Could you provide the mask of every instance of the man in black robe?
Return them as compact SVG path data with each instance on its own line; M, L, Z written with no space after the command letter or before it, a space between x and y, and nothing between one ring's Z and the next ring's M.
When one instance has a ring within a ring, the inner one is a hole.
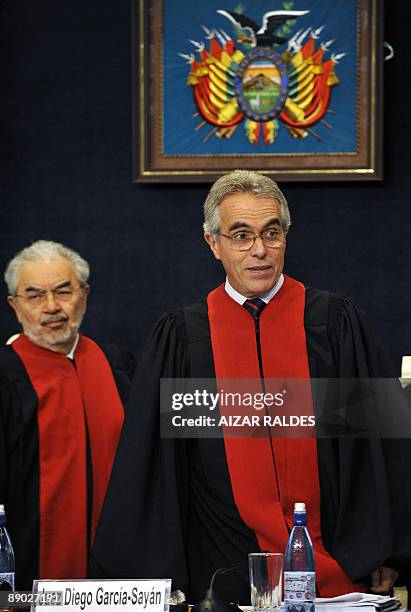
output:
M85 578L89 551L108 483L124 415L123 405L126 401L135 365L133 355L114 345L100 346L78 332L87 303L89 266L77 253L58 243L47 241L37 241L16 255L7 267L5 277L9 292L8 300L24 330L9 346L0 349L0 501L5 505L16 564L16 589L31 590L33 578Z
M286 441L266 439L263 445L253 440L245 447L225 439L160 439L159 388L161 378L316 378L364 378L386 376L363 316L346 297L306 287L282 274L286 235L291 221L283 193L271 179L249 171L236 171L216 181L205 201L205 238L217 259L221 260L227 274L226 284L213 291L206 300L164 316L149 336L133 385L129 404L134 408L126 418L111 482L92 553L91 575L110 577L173 577L173 589L183 589L192 603L203 596L214 570L247 563L247 553L263 549L283 550L291 526L290 508L300 490L308 497L309 529L313 525L317 562L317 586L321 596L362 589L369 578L374 592L388 591L396 579L396 562L407 559L410 539L403 539L393 527L401 513L393 510L392 503L401 488L391 481L392 468L401 457L401 447L382 440L319 439L314 445L308 440ZM246 566L216 579L215 588L224 599L244 603L250 598ZM261 500L270 511L260 513L257 498L263 489ZM253 476L264 484L260 489L253 489ZM262 451L260 465L252 447Z

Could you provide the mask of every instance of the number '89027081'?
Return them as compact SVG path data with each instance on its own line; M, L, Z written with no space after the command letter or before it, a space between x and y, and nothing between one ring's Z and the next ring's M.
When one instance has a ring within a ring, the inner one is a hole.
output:
M34 593L30 591L0 591L0 608L11 608L28 607L32 605L32 604L44 606L50 605L62 605L63 601L63 591L43 591L45 590Z

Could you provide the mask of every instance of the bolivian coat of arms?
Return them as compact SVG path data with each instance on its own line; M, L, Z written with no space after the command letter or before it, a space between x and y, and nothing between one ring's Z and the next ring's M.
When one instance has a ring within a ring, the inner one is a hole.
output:
M284 2L273 9L267 1L258 19L249 15L243 3L232 7L222 6L214 12L219 25L198 23L198 30L186 40L187 47L178 54L188 65L186 80L180 86L192 88L195 111L191 116L192 130L201 134L201 142L206 143L210 138L231 139L239 129L247 142L273 148L281 129L293 140L310 138L319 141L325 138L318 133L318 126L325 127L331 134L333 126L332 89L342 86L338 71L338 64L345 61L347 50L339 48L337 38L327 35L327 24L318 23L314 15L307 26L311 10L298 8L295 1ZM304 20L304 27L299 26Z

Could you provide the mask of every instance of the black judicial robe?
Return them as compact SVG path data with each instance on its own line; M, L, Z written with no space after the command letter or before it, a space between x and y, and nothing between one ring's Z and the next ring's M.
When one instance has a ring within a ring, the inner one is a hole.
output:
M37 417L38 399L22 361L10 345L0 350L0 502L5 504L9 531L14 548L16 563L16 590L31 590L33 579L38 577L39 569L39 527L40 523L39 474L39 435ZM111 367L121 400L125 407L135 367L135 361L131 353L115 345L99 345ZM88 456L88 477L89 501L91 504L91 464Z
M217 569L243 563L245 567L216 579L214 587L223 599L244 603L250 600L246 553L259 550L256 536L242 520L234 503L223 439L172 440L159 438L159 378L215 378L206 300L165 316L160 320L147 341L142 361L136 373L129 401L133 408L127 413L109 488L97 531L91 558L90 575L98 577L172 577L172 589L180 588L188 594L188 601L194 602L203 597L212 574ZM395 474L408 474L409 440L319 439L317 443L321 498L322 535L325 546L353 581L360 580L392 557L391 567L410 559L411 541L407 512L411 500L408 489ZM307 287L304 318L310 377L350 378L390 376L388 370L381 362L363 316L348 298Z

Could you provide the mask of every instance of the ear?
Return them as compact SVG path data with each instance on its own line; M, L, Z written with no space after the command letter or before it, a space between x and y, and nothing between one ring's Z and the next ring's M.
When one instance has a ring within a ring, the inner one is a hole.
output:
M204 238L208 244L214 255L216 259L220 260L221 259L219 251L219 241L217 241L215 234L205 233Z
M20 317L20 310L18 304L18 303L15 298L15 297L9 295L7 298L7 301L10 306L14 311L17 319L19 322L19 323L23 324Z
M7 295L7 301L11 308L15 311L15 312L17 316L17 307L15 299L13 296L9 295L8 297Z

